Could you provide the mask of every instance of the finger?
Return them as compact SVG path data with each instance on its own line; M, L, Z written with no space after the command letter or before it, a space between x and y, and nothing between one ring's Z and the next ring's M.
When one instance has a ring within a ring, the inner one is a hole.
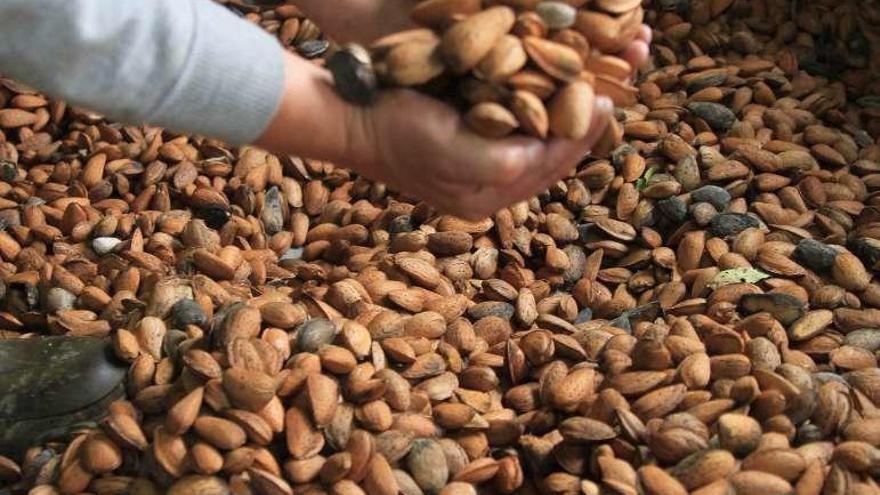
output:
M621 57L629 63L632 67L634 72L647 61L649 54L648 44L641 40L636 40L627 47L621 55Z
M634 41L619 55L633 67L633 73L637 72L638 69L646 63L650 54L650 46L653 36L653 32L649 26L642 24Z
M647 25L643 24L640 29L637 35L636 39L640 40L644 42L648 45L650 45L652 41L653 36L653 32L651 28Z

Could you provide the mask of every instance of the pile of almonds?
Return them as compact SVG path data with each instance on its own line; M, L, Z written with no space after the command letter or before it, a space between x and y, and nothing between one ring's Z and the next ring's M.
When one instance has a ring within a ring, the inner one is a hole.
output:
M368 102L375 94L371 85L376 80L386 87L416 87L438 96L463 109L465 122L476 132L486 137L501 138L519 130L524 134L544 139L549 135L571 139L585 137L590 125L589 87L623 105L635 104L636 89L628 83L635 70L627 61L616 56L629 46L639 32L644 16L640 0L548 0L501 0L488 7L480 0L422 0L413 7L410 16L421 28L390 35L375 42L367 54L357 47L350 47L328 65L336 76L337 86L342 95L354 101ZM367 67L346 62L363 61ZM606 139L615 139L613 128ZM354 77L358 69L362 77Z
M604 159L588 159L568 177L537 196L474 223L451 217L328 163L281 156L154 128L123 126L53 100L9 79L0 79L0 275L3 285L0 338L27 338L41 333L108 337L120 358L130 363L126 400L112 404L107 419L13 459L0 457L0 493L341 495L496 494L756 494L839 495L880 493L880 283L876 277L880 256L880 115L878 69L880 5L853 0L657 0L646 3L646 19L654 30L653 61L638 80L638 102L616 112L627 141ZM260 11L227 2L304 55L339 52L291 5Z

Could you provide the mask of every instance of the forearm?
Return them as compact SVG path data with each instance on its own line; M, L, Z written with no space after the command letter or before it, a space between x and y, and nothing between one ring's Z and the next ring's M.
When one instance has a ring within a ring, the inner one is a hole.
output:
M358 118L359 110L341 99L334 91L331 77L327 71L289 52L285 57L285 81L284 96L278 110L262 135L255 144L276 152L285 153L332 161L349 166L355 165L349 157L355 153L350 122Z
M284 84L283 50L272 37L208 0L1 0L0 8L0 72L21 80L49 94L104 113L117 120L133 123L148 122L177 130L217 137L238 144L249 142L261 134L278 107Z

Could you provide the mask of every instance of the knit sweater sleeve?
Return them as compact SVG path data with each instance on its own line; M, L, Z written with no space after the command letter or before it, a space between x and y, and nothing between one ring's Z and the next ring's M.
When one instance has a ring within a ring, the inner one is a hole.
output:
M281 101L284 84L283 48L269 34L209 0L1 0L0 5L0 73L22 81L51 95L103 113L114 119L130 123L146 122L178 131L200 134L225 140L233 144L250 143L264 131Z

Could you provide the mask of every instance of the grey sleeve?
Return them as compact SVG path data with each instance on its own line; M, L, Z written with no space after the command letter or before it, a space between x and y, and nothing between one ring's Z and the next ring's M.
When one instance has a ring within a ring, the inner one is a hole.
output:
M22 81L51 95L105 114L114 119L129 123L147 122L174 130L219 138L234 144L250 143L262 133L281 101L284 84L283 49L275 39L257 27L209 0L0 0L0 73Z

